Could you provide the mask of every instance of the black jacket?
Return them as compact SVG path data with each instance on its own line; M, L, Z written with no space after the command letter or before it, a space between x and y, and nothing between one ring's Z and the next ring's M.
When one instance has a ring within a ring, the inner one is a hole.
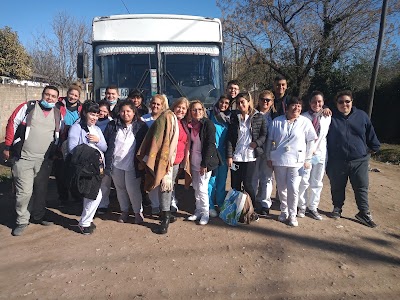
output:
M250 116L251 124L251 134L252 142L256 142L257 146L254 150L255 157L261 156L264 152L263 146L266 140L267 134L267 129L265 124L265 120L264 115L256 111ZM227 157L232 158L235 151L236 146L239 134L239 120L241 113L238 111L233 111L231 115L230 120L231 122L228 128L227 147Z
M202 156L201 167L206 167L208 172L209 171L215 170L218 166L222 164L222 161L218 151L217 151L215 138L216 132L215 127L212 121L208 118L204 118L200 120L201 126L199 135L201 143L201 147L202 151L201 152Z
M105 169L107 174L111 173L113 162L113 156L115 148L115 141L117 133L119 128L126 127L119 117L109 122L104 132L104 136L108 146L107 150L105 153L106 168ZM139 171L139 162L136 155L140 147L147 132L148 128L146 124L139 119L135 119L132 124L132 131L135 137L136 144L135 149L135 153L134 164L136 172L136 176L137 178L142 175L143 171Z
M66 160L67 170L67 178L68 186L72 194L76 196L82 196L89 199L96 199L100 189L102 179L102 175L100 169L102 168L101 163L101 155L98 150L86 144L80 144L74 148L73 154L68 155Z

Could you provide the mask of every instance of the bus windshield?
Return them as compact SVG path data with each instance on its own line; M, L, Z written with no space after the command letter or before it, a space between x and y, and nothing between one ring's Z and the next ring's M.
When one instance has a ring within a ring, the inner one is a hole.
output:
M171 103L180 97L186 97L191 100L199 99L208 106L215 102L222 92L222 73L221 56L218 51L217 55L203 52L210 52L210 47L206 48L182 46L178 48L174 46L166 47L161 46L159 55L156 54L156 45L136 46L109 46L101 45L96 48L94 60L94 84L97 88L95 95L97 100L104 98L105 88L109 85L117 85L120 89L120 98L126 98L129 90L138 89L142 91L147 102L156 91L158 77L160 89L167 97ZM156 67L160 65L160 70ZM203 48L208 51L202 51Z

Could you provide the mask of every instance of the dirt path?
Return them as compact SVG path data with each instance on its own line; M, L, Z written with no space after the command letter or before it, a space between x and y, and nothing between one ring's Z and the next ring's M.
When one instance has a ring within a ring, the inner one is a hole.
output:
M348 188L348 199L344 207L343 218L336 221L328 218L318 222L309 218L299 219L299 228L291 228L277 221L279 213L275 204L269 217L249 226L229 227L218 219L213 219L206 227L182 220L194 208L192 191L187 192L180 188L177 192L183 209L177 222L171 225L168 235L162 236L152 233L157 226L158 220L146 218L143 226L115 223L118 216L117 208L102 219L96 218L97 231L91 236L85 236L75 233L79 209L64 214L57 209L50 209L56 226L47 227L31 224L22 237L12 237L10 233L14 218L12 198L5 191L6 187L2 186L0 205L0 299L107 299L353 299L400 299L400 293L400 167L373 162L371 167L381 169L380 173L370 172L370 205L375 220L379 226L371 229L357 223L353 217L357 212L352 190ZM332 210L329 189L329 183L326 179L320 208L324 214ZM52 182L48 200L54 204L55 191Z

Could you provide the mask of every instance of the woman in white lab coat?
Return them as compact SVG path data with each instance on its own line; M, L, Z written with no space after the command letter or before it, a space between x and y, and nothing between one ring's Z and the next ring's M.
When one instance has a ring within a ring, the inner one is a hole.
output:
M314 127L309 119L300 115L302 108L302 101L296 97L291 97L286 104L286 114L275 118L272 122L268 136L267 151L267 164L274 169L278 192L281 203L281 213L278 220L282 222L288 221L289 226L298 226L297 216L297 210L300 180L305 168L310 168L310 162L312 155L312 148L314 141L317 137Z

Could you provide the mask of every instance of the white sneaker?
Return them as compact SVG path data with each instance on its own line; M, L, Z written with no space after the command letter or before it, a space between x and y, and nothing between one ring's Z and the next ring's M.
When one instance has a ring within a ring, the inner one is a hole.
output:
M205 215L202 215L200 220L199 223L200 225L204 225L208 224L209 220L209 216Z
M288 223L289 225L294 227L298 227L298 223L297 218L296 216L290 216L289 219L289 223Z
M304 209L299 208L298 210L297 217L302 218L306 217L305 216L306 210Z
M286 222L287 218L287 214L285 212L281 212L281 213L278 218L279 221L282 222Z
M190 221L195 221L201 217L195 214L190 216L186 219Z
M218 215L218 214L216 210L214 209L209 209L209 216L214 218L219 216Z

